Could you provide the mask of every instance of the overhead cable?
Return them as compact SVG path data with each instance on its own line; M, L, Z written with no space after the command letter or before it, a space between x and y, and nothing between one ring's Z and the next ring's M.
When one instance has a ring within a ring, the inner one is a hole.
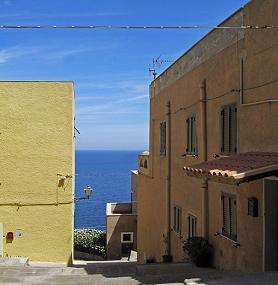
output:
M155 26L149 25L144 26L128 25L0 25L0 29L224 29L247 30L245 29L252 30L256 30L277 29L278 25L272 25L258 26L254 25L230 26L224 26L202 25L153 25Z

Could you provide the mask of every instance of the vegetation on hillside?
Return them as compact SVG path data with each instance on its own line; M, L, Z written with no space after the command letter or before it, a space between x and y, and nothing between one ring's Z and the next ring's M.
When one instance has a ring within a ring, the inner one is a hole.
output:
M74 234L74 248L79 251L89 253L94 255L103 257L103 259L106 255L106 234L105 232L101 230L91 229L75 229Z

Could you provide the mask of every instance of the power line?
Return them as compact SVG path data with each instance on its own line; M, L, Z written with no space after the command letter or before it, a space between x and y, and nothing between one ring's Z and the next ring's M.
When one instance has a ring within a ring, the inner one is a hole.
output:
M255 89L263 87L274 83L278 82L278 78L261 84L259 85L249 87L242 89L232 89L228 91L217 96L211 98L207 98L207 101L219 99L219 98L223 97L232 93L239 93L241 90L246 91ZM179 113L180 111L184 111L200 103L200 100L198 100L193 103L187 106L183 107L181 107L171 113L173 115ZM152 120L157 121L159 121L164 118L165 118L165 115L162 116L154 119Z
M240 26L222 26L200 25L169 25L163 26L165 25L157 26L145 26L115 25L0 25L0 29L230 29L237 30L244 29L254 30L277 29L278 25L253 26L252 25Z

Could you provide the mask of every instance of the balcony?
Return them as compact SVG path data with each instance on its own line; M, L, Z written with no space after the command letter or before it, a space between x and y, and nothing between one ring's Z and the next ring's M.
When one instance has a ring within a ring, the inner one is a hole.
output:
M138 157L138 171L140 174L149 175L150 175L150 166L149 151L143 151Z

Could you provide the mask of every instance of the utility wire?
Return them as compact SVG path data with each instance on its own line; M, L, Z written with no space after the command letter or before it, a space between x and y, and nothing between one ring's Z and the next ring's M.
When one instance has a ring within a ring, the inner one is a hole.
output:
M157 26L144 26L114 25L0 25L0 29L230 29L237 30L241 29L246 30L246 29L255 30L277 29L278 25L253 26L252 25L240 26L228 26L194 25L182 25L178 26L174 25L164 26L165 25Z
M278 78L261 84L259 85L243 88L242 90L245 91L251 90L263 87L274 83L278 82ZM235 92L238 93L241 91L241 89L231 89L231 90L214 97L205 99L208 101L217 99L223 97L227 95ZM179 108L171 113L173 115L185 110L186 110L200 103L200 100L198 100L193 103L187 106ZM153 119L154 121L158 121L166 117L164 116L166 115L161 116L161 117Z

